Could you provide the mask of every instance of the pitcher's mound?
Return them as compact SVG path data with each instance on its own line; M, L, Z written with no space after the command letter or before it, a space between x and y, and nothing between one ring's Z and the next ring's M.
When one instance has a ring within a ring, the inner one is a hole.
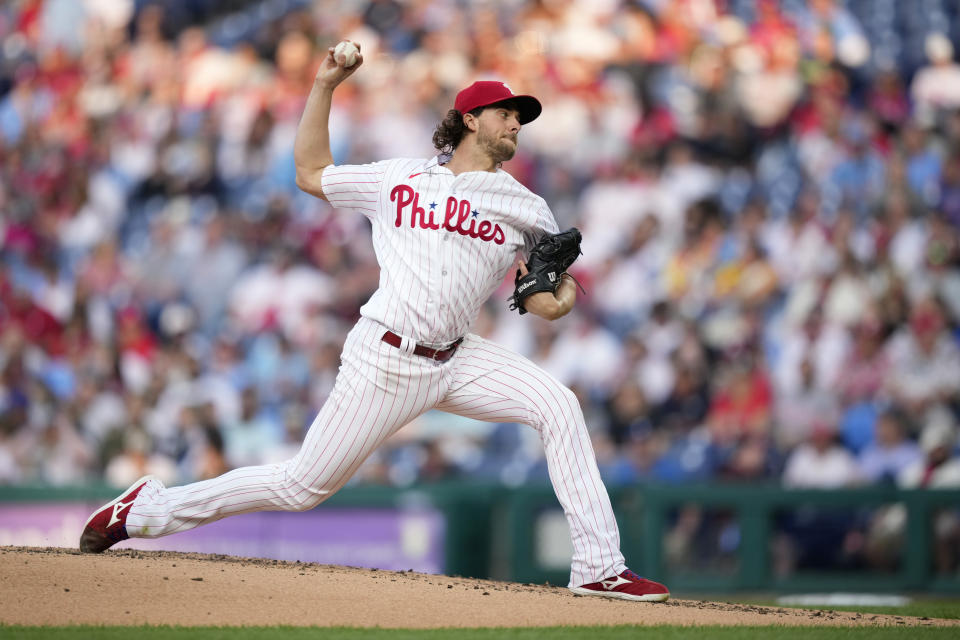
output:
M118 550L99 555L85 555L69 549L0 547L0 623L35 625L91 624L122 625L156 624L181 625L255 625L336 626L404 628L654 624L703 625L831 624L836 625L938 625L958 622L889 616L820 612L680 600L663 603L640 603L574 596L564 588L422 574L198 554Z

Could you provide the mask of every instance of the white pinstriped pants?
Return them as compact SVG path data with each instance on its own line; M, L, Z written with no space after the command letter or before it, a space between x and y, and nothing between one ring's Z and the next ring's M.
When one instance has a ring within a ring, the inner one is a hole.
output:
M363 317L349 334L344 347L341 367L333 391L311 426L297 455L286 463L240 468L213 479L168 489L151 482L139 494L127 517L127 533L133 537L153 538L183 531L232 515L265 510L303 511L313 508L338 491L361 464L392 433L431 408L485 421L525 423L537 429L543 442L552 484L570 526L574 550L570 586L578 586L616 575L626 568L619 547L619 533L609 498L600 476L583 415L574 394L529 360L479 336L468 334L453 357L445 363L407 353L380 340L386 328Z

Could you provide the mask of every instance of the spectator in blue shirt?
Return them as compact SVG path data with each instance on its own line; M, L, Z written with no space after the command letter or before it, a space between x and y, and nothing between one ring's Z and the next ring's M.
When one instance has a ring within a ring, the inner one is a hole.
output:
M922 453L918 445L906 437L906 417L900 409L892 408L881 414L877 420L874 440L859 455L858 462L863 478L869 483L894 482L903 470L921 459Z

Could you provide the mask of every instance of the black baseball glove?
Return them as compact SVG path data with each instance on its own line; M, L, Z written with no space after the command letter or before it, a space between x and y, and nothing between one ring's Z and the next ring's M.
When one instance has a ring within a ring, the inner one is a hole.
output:
M526 263L528 273L524 275L518 270L516 275L514 292L510 299L510 310L518 310L521 315L527 313L523 305L528 296L541 292L555 293L561 282L561 277L582 252L580 248L581 235L578 229L571 228L563 232L546 235L534 246Z

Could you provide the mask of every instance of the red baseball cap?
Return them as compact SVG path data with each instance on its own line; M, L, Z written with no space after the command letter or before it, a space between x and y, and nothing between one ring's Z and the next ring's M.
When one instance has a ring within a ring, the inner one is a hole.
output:
M541 103L534 97L527 95L515 95L505 83L498 81L477 81L457 93L454 108L462 113L466 113L479 107L489 106L499 102L511 99L516 101L520 124L524 125L536 119L542 111Z

